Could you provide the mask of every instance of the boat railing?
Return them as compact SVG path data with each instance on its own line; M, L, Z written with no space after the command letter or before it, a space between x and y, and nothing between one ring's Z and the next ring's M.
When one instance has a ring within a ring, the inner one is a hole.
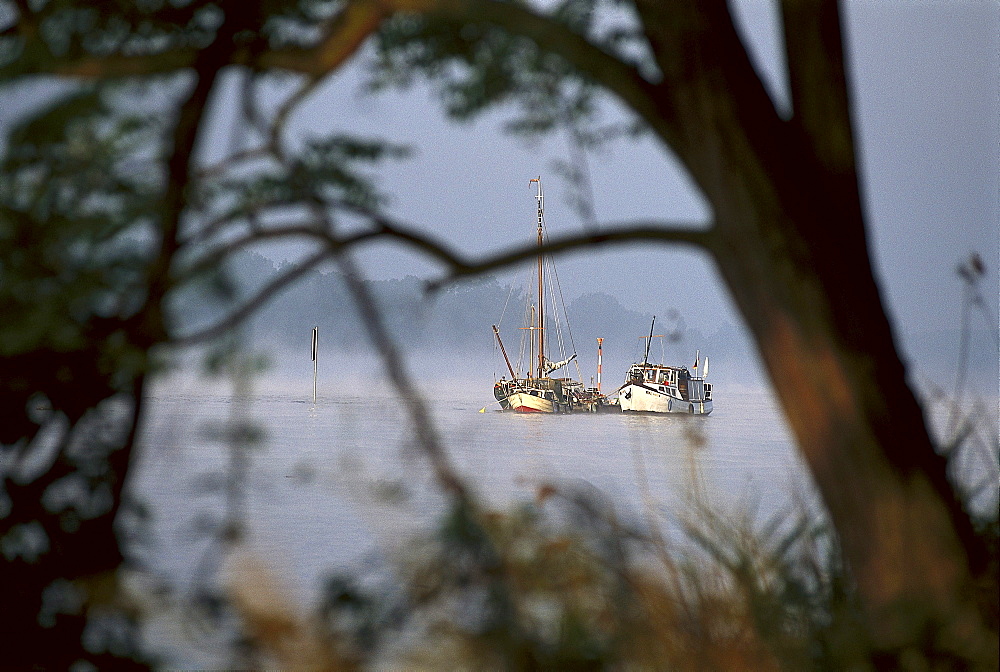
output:
M688 379L687 391L689 396L684 400L697 401L707 401L711 399L711 384L707 383L701 378Z

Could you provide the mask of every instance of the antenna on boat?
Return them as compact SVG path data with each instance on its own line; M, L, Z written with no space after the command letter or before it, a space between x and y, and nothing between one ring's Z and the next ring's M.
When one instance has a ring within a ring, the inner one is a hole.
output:
M655 323L655 314L652 319L649 336L647 340L644 358L643 365L645 366L648 362L648 356L650 347L652 340L653 334L653 330Z

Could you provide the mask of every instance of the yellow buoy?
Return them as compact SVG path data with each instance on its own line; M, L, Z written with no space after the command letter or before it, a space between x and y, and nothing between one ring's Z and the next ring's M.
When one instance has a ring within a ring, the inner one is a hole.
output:
M485 407L483 407L477 412L481 413L485 413Z

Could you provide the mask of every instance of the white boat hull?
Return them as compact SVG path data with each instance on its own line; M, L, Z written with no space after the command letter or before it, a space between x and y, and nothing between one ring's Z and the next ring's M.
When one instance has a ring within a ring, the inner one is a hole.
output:
M712 410L712 400L688 401L665 394L641 385L630 384L625 386L620 390L618 399L622 411L657 413L677 413L693 415L709 415Z

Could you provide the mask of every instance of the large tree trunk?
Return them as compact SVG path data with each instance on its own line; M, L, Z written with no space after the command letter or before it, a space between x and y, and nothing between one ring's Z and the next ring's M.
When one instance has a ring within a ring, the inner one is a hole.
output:
M974 535L945 478L945 461L935 453L920 411L906 380L883 317L874 325L864 321L879 303L876 286L867 267L845 265L843 273L822 273L760 250L754 252L744 239L718 253L719 265L760 347L761 354L804 457L823 496L870 617L871 633L878 648L897 653L920 643L987 664L994 641L981 629L972 593L972 578L981 566ZM816 288L829 285L840 287L839 300L857 309L857 316L846 323L830 319L839 309ZM833 227L837 223L817 214L816 221ZM850 340L864 338L863 348Z
M866 608L874 647L896 659L920 648L994 667L998 653L973 598L973 582L984 560L969 522L946 478L944 459L935 453L920 407L907 383L871 268L855 162L836 5L790 2L786 14L794 118L780 120L750 63L724 3L639 2L640 13L665 81L656 104L680 132L664 138L685 163L713 206L718 237L710 250L756 342L772 382L834 524Z

